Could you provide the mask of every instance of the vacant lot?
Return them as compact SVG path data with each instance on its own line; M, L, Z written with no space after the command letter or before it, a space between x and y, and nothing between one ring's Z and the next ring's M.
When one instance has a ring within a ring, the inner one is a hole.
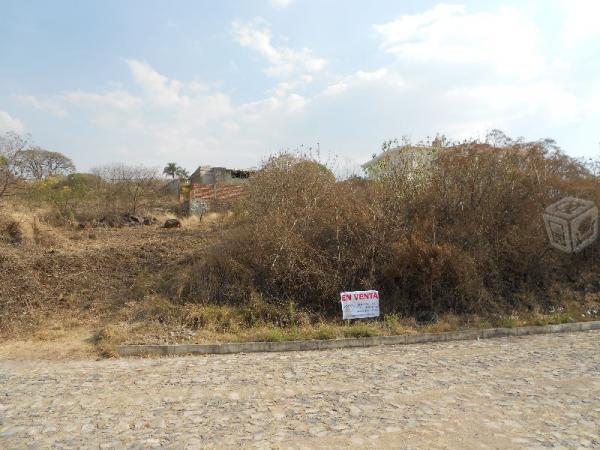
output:
M258 354L160 359L53 362L1 362L0 438L6 447L40 446L114 448L164 446L168 448L231 447L248 446L292 448L303 446L506 448L557 446L590 448L600 446L600 331L564 335L551 335L482 341L300 353Z
M267 303L259 294L241 304L233 305L181 299L175 291L169 298L162 295L164 284L195 267L208 247L223 238L230 216L223 214L212 214L199 220L195 218L182 219L182 228L164 229L160 224L117 228L105 227L55 227L24 212L16 216L24 233L23 240L17 245L0 242L0 303L3 312L0 318L0 358L21 359L54 359L114 356L114 346L119 343L156 343L315 339L325 339L422 332L442 332L464 327L478 327L536 325L595 319L599 313L597 287L593 282L584 287L584 292L572 298L568 291L561 298L563 305L549 311L519 309L510 315L439 315L437 320L419 323L413 317L386 313L384 320L350 325L323 317L306 309L294 308L294 304ZM197 289L203 288L199 279Z
M69 228L57 228L26 215L20 222L25 233L23 241L18 245L0 244L0 301L4 313L0 321L0 337L32 337L41 340L57 339L83 327L95 331L107 323L113 323L127 318L120 313L126 310L128 302L138 300L146 294L145 285L163 270L202 248L209 236L214 236L214 227L209 223L199 224L193 221L181 229L169 230L156 225L119 228L92 228L80 230Z
M160 225L181 211L176 196L161 189L157 178L148 186L135 176L119 177L76 174L34 182L21 181L14 198L2 201L0 221L0 356L17 357L43 347L43 356L73 356L96 354L112 357L117 343L192 342L254 340L324 339L430 331L446 331L462 327L512 326L590 320L600 315L600 245L596 242L573 256L550 248L542 216L545 207L568 195L600 202L599 178L593 167L562 154L551 141L507 141L500 145L478 142L437 148L427 165L413 165L410 160L387 161L373 178L336 179L331 170L307 155L286 153L268 158L248 182L244 200L234 204L212 201L210 215L181 218L182 227L167 230ZM380 291L382 320L345 326L340 319L339 292L375 288ZM593 230L591 217L582 233ZM147 193L139 204L140 191Z

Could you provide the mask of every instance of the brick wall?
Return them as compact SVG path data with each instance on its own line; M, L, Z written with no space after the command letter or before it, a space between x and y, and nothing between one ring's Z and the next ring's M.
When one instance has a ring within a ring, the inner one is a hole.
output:
M243 185L220 185L192 184L189 188L189 212L192 214L200 214L210 209L212 203L216 203L223 204L232 203L242 198L246 193L247 186Z

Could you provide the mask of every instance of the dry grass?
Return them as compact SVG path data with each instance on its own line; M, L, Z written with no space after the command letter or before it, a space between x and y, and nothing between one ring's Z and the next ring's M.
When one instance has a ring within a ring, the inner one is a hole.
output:
M13 338L0 341L0 359L5 360L54 360L77 359L88 359L97 356L99 353L98 348L92 343L93 331L86 328L79 328L69 329L55 328L57 329L39 330L30 337L23 339Z
M137 320L127 320L106 326L97 332L92 340L100 356L109 357L116 357L116 346L120 344L165 344L190 343L257 342L255 341L276 342L296 340L323 340L422 333L440 333L464 329L542 325L594 320L600 320L600 310L587 309L575 304L551 313L516 313L491 317L445 315L430 323L417 323L413 318L388 315L381 320L346 323L339 321L320 321L313 323L290 324L282 326L272 323L260 321L249 325L246 314L237 307L200 307L196 305L184 305L180 307L169 307L170 311L166 316L163 307L158 312L155 299L152 304L145 306L149 309L144 316L138 315ZM197 317L203 317L200 322L196 321ZM194 320L186 323L192 316Z
M63 322L75 317L81 325L95 326L110 318L129 298L138 295L132 288L140 278L160 272L163 268L175 264L188 254L201 248L209 238L211 232L208 226L190 224L178 230L166 230L157 225L148 227L78 229L73 227L56 227L43 222L35 213L26 213L15 209L2 215L17 219L24 236L21 242L12 244L0 239L0 304L4 312L0 317L0 337L26 336L40 329L45 329L51 321Z
M577 256L565 255L549 249L540 214L555 192L600 200L599 179L588 176L578 163L535 146L492 152L487 149L465 147L446 153L418 183L408 181L401 167L375 182L356 179L339 182L322 166L290 155L269 160L250 187L250 196L234 211L181 219L182 228L166 230L159 225L175 215L161 207L148 213L160 219L157 225L116 228L86 226L80 230L72 220L57 220L51 204L4 203L0 213L0 357L84 357L92 352L111 358L118 343L273 341L373 336L421 332L443 332L468 327L522 326L596 319L600 318L600 246L598 242ZM339 291L378 287L382 298L383 320L348 324L339 321Z
M106 358L117 357L116 346L122 344L150 344L249 342L279 342L295 340L319 340L424 333L439 333L471 328L514 327L520 326L556 324L600 319L600 312L593 314L588 311L571 309L567 312L561 311L550 314L516 314L491 318L446 316L430 324L416 324L412 318L404 318L399 321L386 317L381 321L371 321L348 324L327 322L280 327L274 324L257 324L252 326L223 328L220 317L198 329L191 329L153 320L145 320L137 322L122 322L100 326L65 329L59 325L49 329L40 329L25 339L13 338L0 341L0 359L11 360L46 360L87 359L99 356ZM218 312L218 316L229 312Z

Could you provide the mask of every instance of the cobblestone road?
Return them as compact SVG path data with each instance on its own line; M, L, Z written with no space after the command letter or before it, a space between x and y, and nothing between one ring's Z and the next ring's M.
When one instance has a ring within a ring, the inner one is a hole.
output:
M0 447L5 448L124 448L145 448L162 446L170 448L229 447L295 448L300 447L445 448L600 447L600 331L561 335L550 335L478 341L284 354L280 353L156 359L46 362L0 361Z

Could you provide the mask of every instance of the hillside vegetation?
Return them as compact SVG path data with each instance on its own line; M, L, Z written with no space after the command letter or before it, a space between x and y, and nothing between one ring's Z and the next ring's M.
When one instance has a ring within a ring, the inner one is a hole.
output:
M246 198L231 211L184 219L181 229L164 229L159 226L165 219L179 214L176 195L164 192L154 176L141 168L114 165L91 174L68 174L15 185L14 195L0 201L0 336L5 339L30 338L49 339L82 327L90 331L89 340L109 355L115 342L154 342L192 340L325 338L408 332L421 324L436 332L464 325L480 326L528 324L554 313L553 321L579 320L598 317L600 310L600 245L598 241L574 256L550 248L542 220L543 209L566 195L589 199L600 205L600 179L593 166L567 157L549 141L526 143L505 139L500 143L468 143L440 148L427 166L415 166L409 162L390 165L375 179L351 178L338 181L330 170L306 156L287 153L269 158L250 182ZM365 289L379 289L384 321L345 326L340 322L339 292ZM145 226L122 222L123 213L145 215L158 219Z
M600 247L597 243L573 256L550 249L541 217L545 207L567 195L600 201L600 178L583 164L564 155L548 141L528 143L510 142L504 145L466 144L441 149L431 164L419 169L410 164L394 164L373 182L358 178L338 181L320 165L288 155L270 158L253 180L249 196L238 209L235 220L220 240L202 251L164 279L162 293L174 300L213 304L244 304L257 295L269 303L284 305L290 303L331 318L339 316L339 292L351 290L379 289L384 312L415 316L424 313L485 314L555 306L576 291L586 299L597 298L600 288Z

